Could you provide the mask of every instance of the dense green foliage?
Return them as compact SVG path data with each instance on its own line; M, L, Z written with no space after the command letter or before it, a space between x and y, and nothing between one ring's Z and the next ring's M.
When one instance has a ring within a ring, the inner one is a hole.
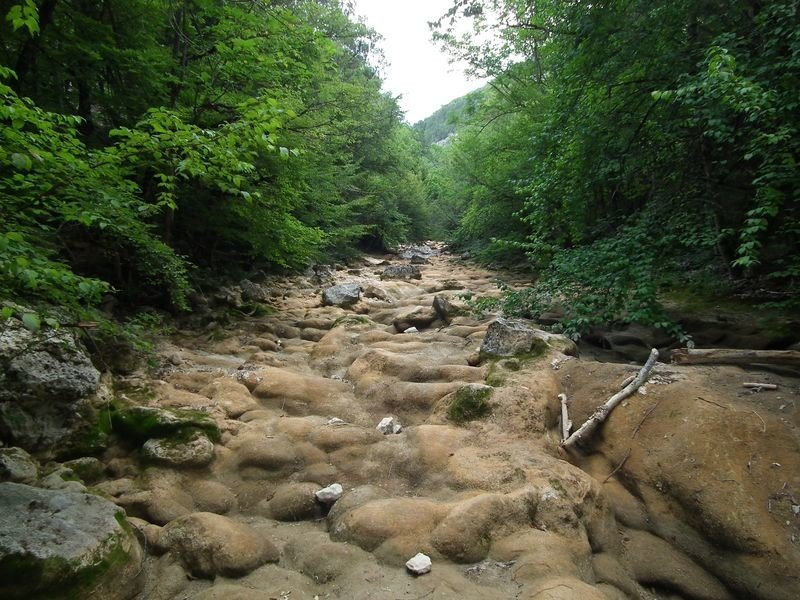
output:
M506 310L532 316L557 304L565 310L564 327L575 335L598 322L635 321L673 329L658 299L672 287L768 290L784 304L797 306L800 271L800 134L800 9L796 0L694 2L510 0L454 0L452 8L434 27L435 38L492 83L484 89L451 103L412 129L403 124L396 100L381 90L376 34L354 19L345 1L278 0L0 0L0 300L24 305L55 304L78 310L116 294L122 305L189 308L192 288L206 277L239 277L255 270L297 268L324 257L444 235L485 260L528 267L539 275L535 288L507 295Z
M477 250L484 258L518 264L523 256L540 277L536 288L509 296L510 309L533 315L556 303L566 308L565 326L575 334L598 322L635 321L670 328L658 296L672 285L711 284L729 289L769 289L784 298L784 304L797 306L800 269L800 8L795 0L745 2L730 0L659 2L632 0L558 2L554 0L459 0L435 27L435 35L458 57L468 61L476 72L494 77L489 92L447 149L437 149L426 184L431 198L461 212L452 237L457 244ZM465 23L472 25L471 33L461 36Z
M383 247L424 236L427 223L417 139L403 122L396 101L381 90L375 34L353 18L342 2L293 0L246 2L231 0L0 0L0 161L0 300L61 305L76 309L97 304L106 293L114 291L124 304L187 308L190 291L198 276L233 277L258 269L297 268L326 255L351 253L360 246Z

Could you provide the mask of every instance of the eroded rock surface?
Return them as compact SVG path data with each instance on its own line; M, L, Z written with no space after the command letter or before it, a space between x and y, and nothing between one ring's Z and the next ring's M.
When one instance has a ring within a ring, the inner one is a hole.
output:
M191 575L212 579L218 575L231 576L241 576L268 562L275 562L278 558L278 549L266 538L242 524L223 516L212 513L195 513L176 519L165 526L159 540L159 544L177 557Z
M495 314L476 316L459 300L459 294L497 295L497 275L429 248L408 250L406 256L369 257L346 268L310 271L302 277L274 277L262 283L274 311L205 332L180 331L165 346L162 380L144 382L151 392L127 422L117 414L116 430L125 442L102 457L106 474L70 484L61 477L71 466L46 471L54 484L90 485L127 510L147 551L142 598L332 598L394 600L398 598L652 600L753 598L779 600L799 597L800 464L796 380L726 368L658 366L643 389L618 407L580 456L567 456L559 447L559 392L568 394L572 421L580 425L638 367L581 360L571 340ZM142 462L142 444L149 438L180 440L206 435L214 459L189 468L168 461ZM343 284L365 290L358 301L346 306L320 302L322 289ZM779 385L779 393L743 394L741 378L766 378ZM414 578L404 564L420 552L433 560L430 573ZM389 414L403 429L375 427ZM425 259L422 268L405 263L416 255ZM528 283L502 274L511 288Z

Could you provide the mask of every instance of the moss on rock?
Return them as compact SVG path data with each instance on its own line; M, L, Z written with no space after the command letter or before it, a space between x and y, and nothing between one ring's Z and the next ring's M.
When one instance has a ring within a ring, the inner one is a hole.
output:
M88 494L46 490L15 484L3 484L3 509L13 509L13 514L0 522L0 596L11 600L35 598L46 598L56 600L78 600L92 596L112 600L121 600L133 597L138 591L136 584L142 557L141 549L121 509L106 501Z
M218 441L220 436L219 429L209 415L200 411L177 409L165 409L139 406L123 407L116 405L111 414L111 421L116 432L136 442L143 442L151 438L172 438L180 440L187 440L197 431L203 432L213 441Z
M488 401L493 391L491 387L485 386L468 386L458 390L450 402L447 408L447 415L449 419L456 423L463 423L488 416L492 412L492 408Z
M361 325L368 324L371 320L368 318L363 316L353 315L345 315L347 316L340 317L335 320L329 329L333 329L339 326L351 327Z

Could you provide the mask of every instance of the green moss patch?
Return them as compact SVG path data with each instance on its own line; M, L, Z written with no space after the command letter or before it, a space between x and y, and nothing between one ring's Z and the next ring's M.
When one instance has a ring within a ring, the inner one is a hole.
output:
M54 458L60 461L64 461L85 456L96 456L100 454L108 447L112 426L110 414L112 409L105 406L99 409L87 410L83 412L83 423L69 439L64 441L54 452Z
M346 315L335 320L331 326L331 330L339 326L355 326L365 324L367 324L371 321L366 317L362 316L350 315Z
M107 577L110 581L131 559L131 554L124 549L124 539L132 534L132 529L126 521L122 532L113 536L105 544L111 548L102 558L86 565L79 565L60 557L44 559L28 555L18 555L8 556L0 560L0 584L0 595L10 600L20 600L32 598L48 598L54 600L82 600L88 597Z
M220 435L218 427L208 415L200 411L177 409L160 409L139 406L125 407L116 406L111 415L114 431L136 442L143 442L151 438L166 438L187 441L195 431L202 431L214 442L219 441Z
M486 417L493 411L488 401L493 391L490 387L465 387L456 392L447 409L447 417L454 422L459 424Z
M509 373L520 371L524 364L532 359L523 356L503 359L493 357L490 361L488 374L485 380L486 384L493 387L500 387L505 384Z

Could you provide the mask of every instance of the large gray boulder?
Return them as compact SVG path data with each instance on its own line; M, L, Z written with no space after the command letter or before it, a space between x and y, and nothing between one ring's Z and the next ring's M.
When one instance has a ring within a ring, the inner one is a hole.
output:
M492 356L513 356L519 354L532 353L535 345L541 352L546 344L536 334L536 330L527 322L521 319L511 319L500 317L490 324L480 348L480 353Z
M498 357L507 357L522 354L538 354L544 352L549 347L568 355L578 355L578 349L574 342L565 336L551 333L534 328L527 320L499 317L489 325L484 339L479 351L483 355Z
M328 265L312 265L306 270L305 275L309 277L312 284L318 285L331 284L335 281L335 269Z
M212 297L213 302L217 305L225 305L240 309L245 306L245 301L242 296L242 289L237 286L228 286L226 287L222 287L215 291Z
M244 278L239 284L242 299L247 302L266 303L269 299L269 291L260 285Z
M401 258L408 260L415 264L423 264L428 262L428 258L439 254L438 250L435 249L426 244L412 244L412 245L401 247L398 253Z
M61 446L89 421L93 408L86 399L97 392L101 374L94 366L73 332L65 328L32 332L25 328L20 320L12 318L5 321L0 328L0 437L8 443L22 447L31 452L46 452Z
M359 301L361 293L361 286L356 283L347 283L328 288L323 291L323 304L327 306L339 306L345 308L349 307L355 304Z
M142 563L141 549L121 509L107 500L90 494L41 489L14 483L0 483L0 597L10 600L38 598L59 599L92 597L107 600L126 600L136 595L139 589L137 579Z
M404 280L415 279L421 279L422 276L419 267L415 265L391 265L385 269L381 275L381 279L400 279Z

